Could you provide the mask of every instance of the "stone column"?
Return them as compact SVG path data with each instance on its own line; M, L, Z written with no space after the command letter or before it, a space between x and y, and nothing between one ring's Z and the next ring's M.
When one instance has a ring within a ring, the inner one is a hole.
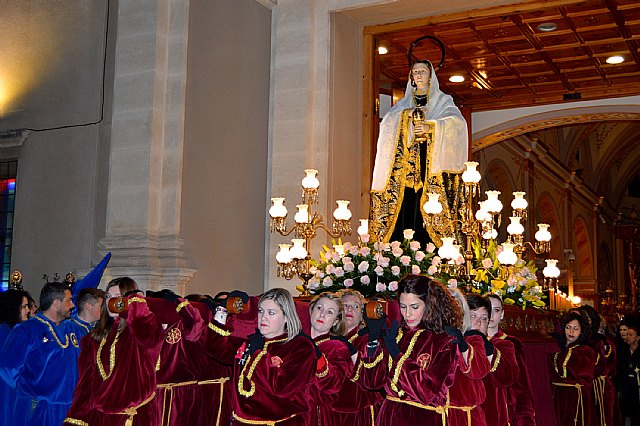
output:
M143 289L171 288L181 294L185 292L185 286L196 271L187 267L180 230L181 195L184 130L186 68L189 14L189 0L126 0L119 2L115 64L106 228L106 236L99 243L101 253L112 252L108 273L112 277L127 275L135 279Z

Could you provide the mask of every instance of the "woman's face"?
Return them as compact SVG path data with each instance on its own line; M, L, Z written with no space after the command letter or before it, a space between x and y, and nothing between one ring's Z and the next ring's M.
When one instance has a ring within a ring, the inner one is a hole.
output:
M574 343L579 337L582 331L578 320L572 320L566 324L565 329L565 334L567 341L567 345Z
M350 331L354 328L359 325L362 319L362 310L363 308L358 297L354 295L346 295L341 298L343 303L345 320L348 330Z
M493 330L497 330L502 319L503 319L504 315L503 307L501 302L493 297L490 297L489 299L491 303L491 312L489 320L488 328Z
M619 328L620 335L622 339L625 339L627 335L628 329L629 328L625 325L621 325Z
M414 82L416 84L417 90L422 90L423 92L426 88L430 79L431 72L429 66L423 63L416 63L412 68L411 74Z
M23 296L22 301L20 308L20 321L26 321L29 317L30 314L29 303L27 298Z
M417 327L423 319L426 309L426 303L416 295L412 293L400 293L399 303L400 309L404 320L408 327L413 328Z
M316 303L311 313L311 326L314 331L315 336L317 336L329 333L332 327L338 323L338 317L340 312L338 303L334 300L322 296Z
M280 307L272 300L268 299L263 301L259 306L258 311L258 324L261 334L268 339L276 337L283 334L285 331L285 319L284 314Z
M118 285L114 285L108 289L106 296L106 302L107 302L112 298L117 297L121 297L121 292ZM107 310L109 316L113 318L117 318L119 314Z
M471 329L479 331L486 335L488 333L489 315L485 307L481 307L477 309L470 310L470 315Z

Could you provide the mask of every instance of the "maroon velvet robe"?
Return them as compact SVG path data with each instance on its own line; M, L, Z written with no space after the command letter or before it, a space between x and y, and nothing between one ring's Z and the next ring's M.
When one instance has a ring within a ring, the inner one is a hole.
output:
M485 386L486 398L482 406L485 416L487 425L496 426L504 426L509 424L507 388L515 383L518 378L519 372L519 368L516 359L514 346L512 342L506 339L506 334L499 332L489 340L495 347L489 374L482 380Z
M413 426L420 424L437 425L446 424L446 407L448 391L453 383L460 356L452 337L444 333L436 333L423 329L402 327L398 336L399 355L391 361L386 348L378 348L373 357L367 357L365 351L361 360L364 364L360 371L360 384L369 389L378 389L383 386L387 394L376 420L376 425Z
M382 397L380 391L371 391L363 388L358 382L357 377L360 373L354 369L352 377L345 381L335 401L334 401L330 415L332 424L340 425L359 426L374 426L377 408L382 401ZM355 346L359 353L365 353L368 340L368 334L358 335L359 327L356 327L345 336Z
M202 320L202 316L209 320L211 312L207 306L195 301L184 308L192 315L173 318L166 330L156 374L158 386L157 395L154 401L162 415L162 425L180 426L185 425L229 425L231 415L228 399L224 397L224 387L230 376L231 368L220 363L206 356L201 347L201 337L206 323Z
M204 345L206 353L223 363L234 363L232 402L234 424L267 424L277 421L279 426L307 425L309 411L311 406L309 384L314 382L317 364L314 345L306 336L298 335L287 341L287 334L270 339L266 339L264 348L247 357L245 351L247 344L245 339L231 336L228 327L212 322L205 334L206 338Z
M596 355L592 347L573 343L561 352L554 354L552 361L552 376L554 404L558 426L573 426L577 425L586 426L592 424L591 410L593 402L591 388L595 374Z
M108 336L101 342L97 342L90 334L84 337L81 344L81 354L79 358L80 378L75 390L73 403L66 417L84 421L91 425L124 425L128 419L132 420L134 425L160 425L160 413L155 404L151 403L155 395L156 387L155 369L164 337L161 323L150 310L144 297L134 295L129 298L129 309L121 315L126 318L126 327L120 329L117 318Z
M449 391L449 425L456 426L466 426L470 424L474 426L487 426L481 405L487 397L482 379L488 374L491 367L485 351L483 337L476 335L472 335L465 338L469 346L468 359L466 363L460 354L454 381Z
M529 379L524 352L524 347L521 341L517 338L513 336L507 335L500 330L497 335L505 335L507 340L511 342L514 347L516 360L519 368L518 377L514 384L507 388L508 410L509 418L511 426L536 426L535 414L533 396Z
M348 349L344 342L337 340L331 340L329 334L320 336L313 339L325 358L326 363L322 369L316 372L316 379L314 385L311 389L312 403L309 418L309 424L321 426L324 425L338 425L331 419L332 405L336 401L339 392L345 382L349 380L353 372L353 363Z
M614 426L622 423L616 390L612 378L616 373L616 354L615 343L608 341L604 336L600 336L594 342L592 346L596 354L597 361L595 368L595 377L592 388L594 404L593 409L593 416L594 424L599 425Z

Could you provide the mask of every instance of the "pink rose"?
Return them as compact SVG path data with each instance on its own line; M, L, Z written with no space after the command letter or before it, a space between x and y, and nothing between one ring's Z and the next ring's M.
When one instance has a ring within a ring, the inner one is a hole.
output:
M333 274L335 270L335 266L332 264L328 264L330 265L327 265L325 270L326 274Z
M406 229L404 230L403 231L403 235L404 239L409 240L410 240L413 238L415 231L411 229Z
M387 257L382 256L378 259L378 263L381 267L385 268L389 266L390 259Z
M417 275L419 275L421 272L421 270L419 266L417 265L412 265L411 272L412 270L412 274Z
M359 251L359 254L363 256L369 256L371 252L370 248L365 246L366 247L362 247Z
M396 249L392 249L392 253L395 257L399 257L402 256L403 252L404 251L400 248L394 248Z
M348 278L350 279L344 279L344 286L348 288L349 287L353 286L354 282L353 279Z
M349 254L351 254L353 256L357 255L359 251L359 250L358 246L352 245L348 250Z
M438 256L436 256L432 258L431 264L436 267L440 265L442 262L441 258Z
M377 276L382 276L384 274L384 270L381 266L377 266L374 270Z
M432 243L431 242L427 244L426 249L427 252L432 253L435 251L436 246Z
M355 268L355 264L349 261L350 262L345 262L343 266L344 270L344 271L349 272L353 272Z
M419 262L421 262L426 256L426 254L422 251L417 251L415 255L415 260Z
M419 250L420 246L420 242L418 241L411 241L409 244L410 249L411 251L415 251Z
M332 279L329 277L325 277L322 283L323 286L326 287L330 287L333 283Z
M409 266L411 262L411 258L408 256L405 255L400 257L400 261L403 266Z
M361 277L360 280L363 285L367 285L370 284L370 280L369 276L365 275Z
M397 281L393 281L389 283L388 287L389 291L397 291L398 287L398 283Z
M398 276L399 276L400 272L400 267L395 265L391 267L391 271L393 275Z
M364 234L360 236L361 241L364 243L368 243L370 240L370 235L368 234Z
M363 273L367 271L369 267L369 263L366 261L362 261L358 266L358 271L361 273Z
M392 250L400 248L401 242L397 241L394 241L390 243L390 246Z
M491 258L487 258L482 260L482 266L485 268L490 268L493 266L493 262Z
M344 271L342 267L336 267L334 273L337 277L341 277L344 276Z
M458 257L454 259L455 264L457 265L461 265L465 262L465 258L462 256L458 256Z
M378 292L382 292L386 290L387 288L385 284L380 282L376 284L376 291Z
M433 275L438 272L436 271L438 270L437 266L436 266L433 265L428 268L427 273L429 275Z

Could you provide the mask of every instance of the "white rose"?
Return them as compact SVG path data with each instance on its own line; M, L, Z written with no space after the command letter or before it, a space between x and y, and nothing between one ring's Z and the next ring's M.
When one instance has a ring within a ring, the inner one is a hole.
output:
M367 271L369 267L369 263L366 261L362 261L358 266L358 271L361 273L363 273Z

